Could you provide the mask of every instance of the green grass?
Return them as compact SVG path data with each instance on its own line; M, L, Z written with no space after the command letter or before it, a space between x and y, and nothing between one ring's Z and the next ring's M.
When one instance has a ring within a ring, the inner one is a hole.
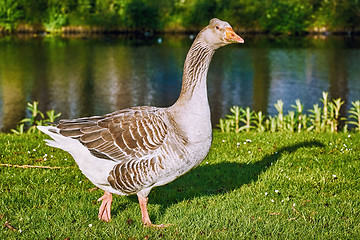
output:
M360 237L360 134L272 133L215 133L213 145L209 155L199 167L169 184L152 190L149 196L149 208L150 216L154 224L169 223L173 225L163 229L146 228L142 225L139 205L135 196L125 197L115 196L112 209L112 221L107 223L97 220L97 213L99 204L96 200L102 195L102 190L88 191L95 186L83 176L70 156L62 151L45 146L42 135L28 134L18 135L0 134L0 155L2 164L50 166L63 167L59 169L25 168L0 166L0 239L190 239L356 239Z

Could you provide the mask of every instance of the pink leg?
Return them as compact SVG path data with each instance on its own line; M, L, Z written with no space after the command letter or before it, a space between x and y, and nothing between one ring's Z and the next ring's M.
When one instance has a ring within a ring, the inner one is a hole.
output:
M170 224L165 224L167 225L162 224L160 225L156 225L152 224L150 219L149 216L147 208L148 199L146 196L145 198L140 196L138 196L138 198L141 210L142 216L142 220L143 224L147 227L157 227L161 228L166 227L172 225Z
M103 196L98 199L98 201L102 201L101 205L99 209L99 213L98 216L99 220L103 220L107 222L109 222L111 219L111 205L113 198L112 199L112 194L109 192L107 192L105 191Z
M142 221L144 224L144 225L148 226L152 226L151 220L150 220L147 208L148 199L149 198L145 197L146 198L138 196L138 198L141 210L142 216Z

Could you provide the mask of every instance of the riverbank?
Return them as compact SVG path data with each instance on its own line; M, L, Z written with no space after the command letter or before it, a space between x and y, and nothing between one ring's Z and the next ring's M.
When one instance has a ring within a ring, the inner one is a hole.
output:
M187 28L180 26L160 30L146 29L133 29L122 27L93 26L89 25L69 26L64 26L58 29L54 29L50 30L45 28L45 26L37 24L33 25L27 24L18 24L16 28L10 30L0 26L0 36L13 35L58 35L60 34L65 36L88 35L106 35L110 34L114 35L135 34L153 35L158 34L197 34L201 29L201 27L197 27ZM256 28L244 28L235 26L234 29L238 34L261 35L297 35L305 36L310 35L317 36L337 35L360 36L360 26L352 29L342 28L331 30L324 28L317 28L299 33L290 33L292 32L282 33L278 32L274 33Z

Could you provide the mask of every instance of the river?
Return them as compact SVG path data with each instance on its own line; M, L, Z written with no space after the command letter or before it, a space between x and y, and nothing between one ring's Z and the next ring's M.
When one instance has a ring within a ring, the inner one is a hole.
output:
M10 131L25 115L26 102L39 101L41 111L52 109L63 114L60 118L76 118L86 116L103 114L127 107L143 105L168 106L175 102L181 89L182 69L186 54L193 40L193 36L181 35L167 35L147 37L133 35L72 37L50 36L23 36L6 36L0 38L0 129L4 132ZM321 104L322 91L327 91L333 99L340 97L345 101L345 108L350 108L351 101L360 100L360 38L345 36L274 37L243 35L245 43L223 47L215 53L208 73L208 93L214 128L221 117L229 113L229 108L234 105L245 107L271 115L277 114L274 104L279 99L283 100L285 113L290 110L296 99L300 99L306 111L317 103Z

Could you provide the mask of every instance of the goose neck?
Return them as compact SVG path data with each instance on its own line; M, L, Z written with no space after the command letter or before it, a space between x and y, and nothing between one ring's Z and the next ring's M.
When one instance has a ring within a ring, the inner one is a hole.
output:
M206 81L208 69L213 55L215 50L208 45L197 39L196 39L192 45L187 55L184 66L183 72L182 87L179 99L187 99L191 98L196 95L197 97L206 98L207 101L207 96Z

